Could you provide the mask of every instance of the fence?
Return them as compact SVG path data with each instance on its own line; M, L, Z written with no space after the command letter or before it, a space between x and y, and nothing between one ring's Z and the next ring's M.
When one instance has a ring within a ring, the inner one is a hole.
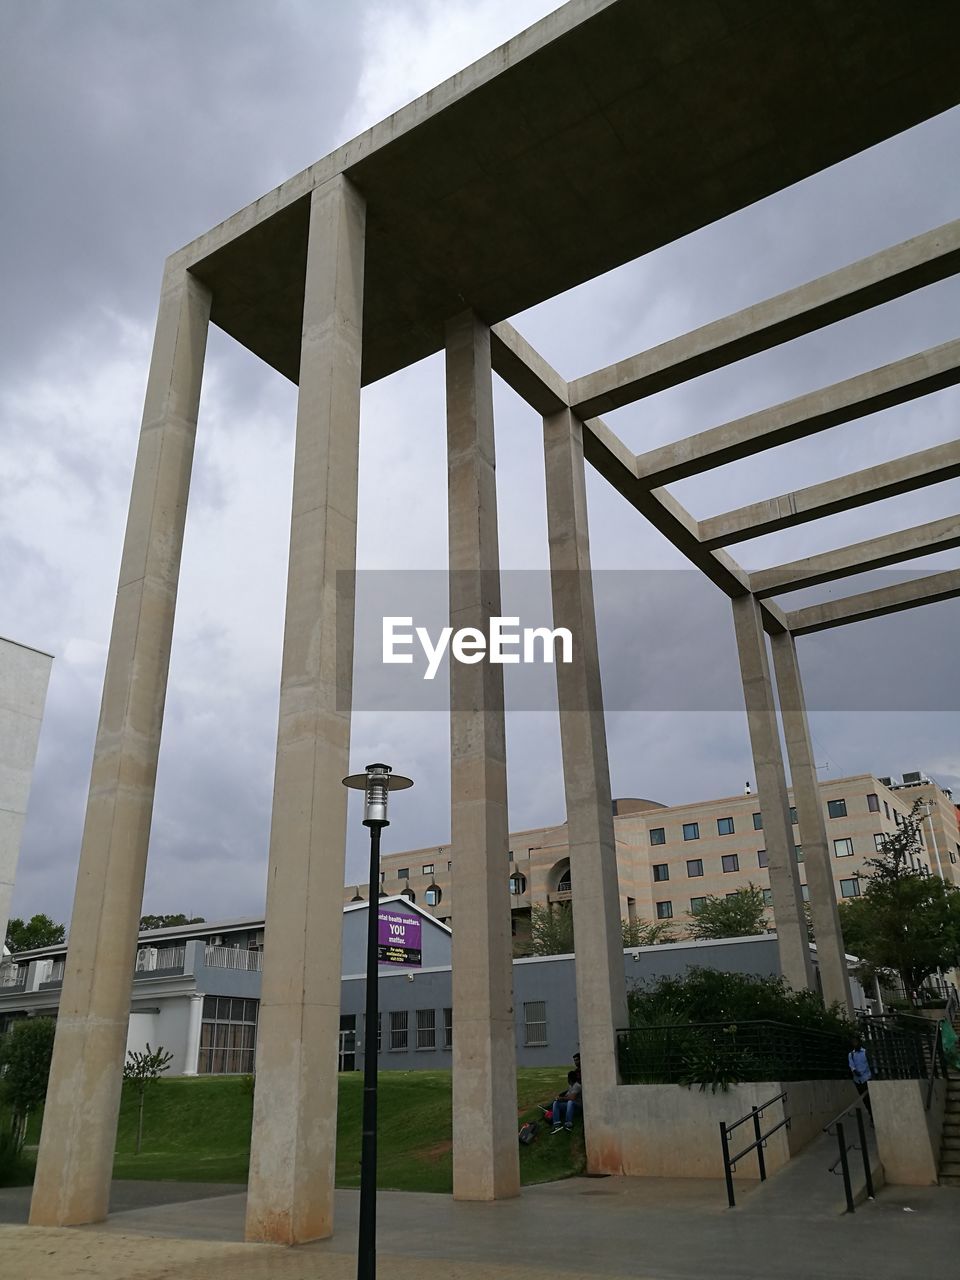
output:
M135 970L136 975L157 972L183 972L185 957L185 945L162 948L148 947L140 949L137 954Z
M0 989L18 989L26 986L28 966L7 961L0 963Z
M889 1014L878 1016L865 1016L860 1019L860 1026L872 1075L879 1079L924 1079L941 1071L938 1024L926 1018L903 1014Z
M205 967L216 967L251 972L260 972L262 968L262 951L210 945L205 947L204 960Z
M625 1083L703 1083L719 1085L741 1082L839 1079L848 1077L847 1046L840 1035L778 1022L757 1020L734 1023L705 1023L637 1027L617 1032L621 1077Z

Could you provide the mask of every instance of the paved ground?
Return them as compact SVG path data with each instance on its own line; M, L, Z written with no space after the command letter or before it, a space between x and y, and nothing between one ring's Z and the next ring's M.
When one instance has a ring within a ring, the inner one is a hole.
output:
M799 1186L795 1202L773 1193L773 1180L762 1188L738 1187L739 1204L750 1211L727 1210L723 1185L714 1181L577 1178L525 1190L521 1199L490 1205L455 1204L448 1196L385 1192L379 1196L379 1273L394 1280L586 1280L590 1278L649 1280L848 1280L852 1273L876 1280L902 1280L903 1275L948 1275L951 1259L960 1256L960 1188L886 1188L852 1217L839 1214L840 1201L827 1208L806 1206ZM340 1280L355 1276L356 1192L337 1192L337 1231L334 1239L293 1250L240 1244L244 1197L231 1188L192 1184L116 1183L110 1221L95 1227L60 1231L11 1225L25 1222L28 1196L22 1189L0 1191L0 1231L0 1273L35 1280L206 1280L217 1272L239 1280Z

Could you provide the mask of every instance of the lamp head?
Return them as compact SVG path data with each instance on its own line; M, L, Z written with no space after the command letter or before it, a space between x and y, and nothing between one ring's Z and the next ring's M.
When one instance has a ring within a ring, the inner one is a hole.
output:
M349 788L364 791L364 811L363 824L372 827L382 827L390 824L387 815L389 791L410 788L413 784L412 779L393 774L391 766L381 763L376 763L366 766L366 773L353 775L343 779L343 785Z

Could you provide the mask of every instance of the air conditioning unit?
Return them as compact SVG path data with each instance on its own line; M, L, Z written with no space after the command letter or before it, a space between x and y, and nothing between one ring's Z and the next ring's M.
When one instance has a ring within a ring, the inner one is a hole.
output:
M136 972L146 972L155 970L157 965L158 949L155 947L148 947L138 950L136 962Z
M223 946L224 942L223 935L214 935L210 937L208 945L215 946Z
M917 771L903 773L903 781L905 785L916 785L921 784L924 780L922 773Z
M894 785L891 777L880 777L878 780L880 783L888 788L890 788Z

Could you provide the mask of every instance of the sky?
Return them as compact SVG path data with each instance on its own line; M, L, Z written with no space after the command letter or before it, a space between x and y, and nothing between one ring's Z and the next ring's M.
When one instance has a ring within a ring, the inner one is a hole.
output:
M162 265L168 254L550 12L552 0L149 0L5 0L0 6L0 143L4 228L0 249L0 634L55 655L12 912L69 918ZM210 329L143 910L226 918L263 911L283 625L296 389L215 328ZM571 379L959 216L960 110L953 111L513 320L562 375ZM753 776L727 602L594 473L587 477L613 792L677 803L740 793ZM820 777L920 769L960 791L956 648L960 603L955 601L799 640ZM954 338L960 287L948 281L609 415L608 422L637 453ZM436 355L363 391L358 566L370 575L442 570L447 559L443 359ZM951 389L671 486L698 518L953 439L960 393ZM383 852L436 845L449 839L449 753L447 717L428 706L390 706L366 696L354 718L350 767L383 758L416 783L395 802ZM495 387L500 535L506 596L548 563L540 421L506 386ZM957 512L958 480L741 545L733 553L756 569ZM549 693L508 714L509 811L513 831L564 820L558 720ZM365 880L366 834L351 806L346 881ZM960 564L951 551L908 565L930 571ZM816 599L864 588L851 580L819 589Z

